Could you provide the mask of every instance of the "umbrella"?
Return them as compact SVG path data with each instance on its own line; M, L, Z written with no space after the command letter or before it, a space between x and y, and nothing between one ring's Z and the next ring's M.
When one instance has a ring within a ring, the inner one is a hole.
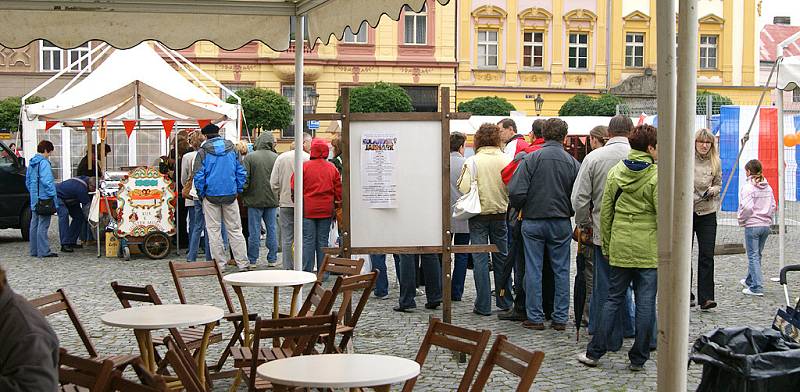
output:
M519 276L524 275L525 259L523 241L521 230L521 222L519 211L514 208L510 207L507 216L510 228L510 232L508 234L511 239L506 261L503 265L497 264L493 266L498 272L499 282L507 282L516 266ZM520 301L524 301L524 295L522 281L514 281L515 304L514 308L519 308L516 304ZM505 287L500 287L498 295L501 297L505 295Z
M573 237L578 243L578 249L576 259L577 268L573 291L574 291L573 304L576 333L576 341L579 341L579 333L583 318L583 314L588 301L587 295L588 289L584 274L586 267L586 260L592 257L593 250L591 244L591 235L576 228Z

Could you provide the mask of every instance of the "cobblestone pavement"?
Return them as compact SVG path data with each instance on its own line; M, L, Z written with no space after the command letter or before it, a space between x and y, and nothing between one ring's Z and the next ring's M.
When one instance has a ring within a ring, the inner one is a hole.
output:
M110 287L112 281L138 285L153 284L165 303L178 303L177 297L166 260L153 261L140 256L128 262L117 259L96 258L93 249L79 250L72 254L60 254L58 258L38 260L28 256L27 243L21 241L18 230L0 230L0 262L7 271L10 284L15 291L28 298L44 295L63 287L71 298L85 326L99 351L106 353L137 353L137 348L132 332L104 325L100 321L100 314L121 308ZM633 373L627 370L627 351L633 340L626 339L622 351L608 354L597 369L585 368L574 359L585 348L589 338L583 332L580 341L576 343L574 329L570 326L566 332L525 330L517 323L498 320L495 316L483 317L473 314L474 284L469 270L464 301L453 303L453 321L459 325L474 328L484 328L507 335L510 341L527 348L545 351L545 359L534 385L537 390L651 391L656 385L656 355L647 363L645 372ZM779 285L769 282L768 278L777 274L777 236L771 236L765 249L764 266L766 284L764 298L747 297L740 293L741 287L738 282L746 273L746 259L744 255L718 256L716 260L716 294L719 307L712 312L691 311L690 344L701 334L722 326L750 325L756 327L769 327L776 308L782 305L783 295ZM423 309L424 298L419 300L419 310L409 314L392 312L392 307L397 303L398 289L394 283L390 288L389 301L371 299L357 329L355 348L357 352L390 354L413 359L421 341L430 317L441 317L441 312ZM465 365L454 362L446 352L434 350L428 359L417 385L417 390L452 391L457 384ZM214 281L199 279L185 287L190 302L225 306ZM70 351L81 352L83 346L65 318L52 317L51 321L65 347ZM244 289L251 310L268 313L272 302L271 290ZM501 370L496 369L489 384L491 390L514 390L515 378ZM694 390L699 382L701 366L691 365L689 369L689 389ZM218 358L221 347L211 347L208 359ZM228 384L223 380L215 383L215 390L225 390ZM232 330L228 324L217 328L228 337ZM388 262L390 281L394 281L393 263ZM794 250L789 245L787 260L793 260ZM288 292L281 297L282 304L288 304ZM50 238L54 244L57 235L54 231Z

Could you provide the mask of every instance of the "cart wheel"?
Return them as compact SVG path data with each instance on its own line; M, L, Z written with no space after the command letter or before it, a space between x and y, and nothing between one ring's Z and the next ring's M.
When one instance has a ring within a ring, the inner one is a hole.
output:
M124 260L129 261L130 261L130 256L131 256L129 247L126 246L122 248L122 256Z
M157 231L149 233L145 236L141 245L143 251L150 259L163 259L169 253L170 247L170 239L165 233Z

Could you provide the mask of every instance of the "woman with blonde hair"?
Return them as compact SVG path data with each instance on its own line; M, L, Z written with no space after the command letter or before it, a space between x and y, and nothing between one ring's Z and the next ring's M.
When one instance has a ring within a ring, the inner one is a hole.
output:
M715 136L707 129L703 128L697 131L695 135L695 150L693 228L693 232L697 239L699 251L698 258L697 302L702 310L706 311L717 306L714 295L714 256L717 225L716 213L720 205L721 175L721 164ZM694 293L691 293L691 305L694 306Z

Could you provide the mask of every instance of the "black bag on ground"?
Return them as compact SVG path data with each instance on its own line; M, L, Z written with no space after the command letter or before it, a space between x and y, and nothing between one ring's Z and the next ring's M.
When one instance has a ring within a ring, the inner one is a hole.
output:
M697 391L746 391L750 392L763 391L797 391L800 384L800 344L786 341L779 332L769 329L758 330L744 327L717 329L698 338L692 348L691 361L703 364L702 378Z

